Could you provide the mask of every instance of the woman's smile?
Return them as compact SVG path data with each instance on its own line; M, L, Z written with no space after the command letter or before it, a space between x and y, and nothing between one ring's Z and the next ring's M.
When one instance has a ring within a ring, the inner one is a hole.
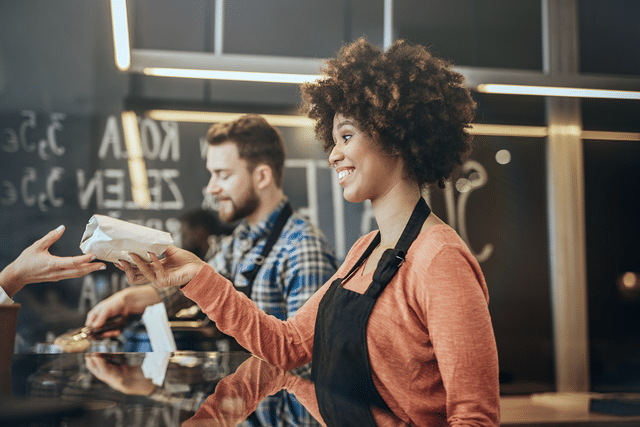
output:
M342 184L343 183L345 178L352 173L353 173L354 169L343 169L338 171L338 179L340 184Z

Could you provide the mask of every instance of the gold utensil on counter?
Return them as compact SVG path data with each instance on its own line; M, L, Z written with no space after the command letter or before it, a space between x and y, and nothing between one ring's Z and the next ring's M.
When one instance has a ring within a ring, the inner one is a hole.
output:
M113 330L121 329L126 325L128 318L125 316L116 316L104 322L106 323L98 328L94 328L86 326L66 332L59 336L54 340L54 344L60 347L63 353L80 353L85 351L91 346L91 340L99 336L105 332Z

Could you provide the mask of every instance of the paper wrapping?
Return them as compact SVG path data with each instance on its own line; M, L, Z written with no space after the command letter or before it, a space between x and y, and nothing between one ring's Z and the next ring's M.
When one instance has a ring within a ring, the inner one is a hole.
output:
M136 264L128 254L133 252L147 262L152 261L147 253L153 253L159 257L173 241L170 233L139 225L102 215L92 215L86 226L80 245L81 252L95 254L98 259L115 263L122 259L134 264Z

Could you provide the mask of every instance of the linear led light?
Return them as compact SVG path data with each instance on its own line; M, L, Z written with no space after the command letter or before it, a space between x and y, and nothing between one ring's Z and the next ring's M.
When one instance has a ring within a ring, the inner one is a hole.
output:
M206 123L211 123L232 121L243 115L243 113L213 112L199 111L172 110L156 109L147 111L146 115L154 120L163 121L193 122ZM290 115L262 114L260 115L273 126L286 127L313 127L314 121L304 116Z
M212 123L233 121L245 113L214 112L158 109L145 111L148 117L154 120L161 121ZM469 133L473 135L496 136L529 137L543 138L549 136L549 128L545 126L529 126L486 124L473 123L469 129ZM310 128L314 126L314 121L304 116L289 115L261 114L271 125L281 127L291 127ZM581 130L582 139L592 139L626 141L640 141L640 133L628 133Z
M640 133L622 132L596 131L583 130L581 135L582 139L599 140L629 141L636 141L640 142Z
M111 9L114 45L114 53L116 66L121 70L125 71L129 69L131 64L131 60L129 40L128 23L126 3L126 0L111 0Z
M613 90L560 87L531 86L521 85L491 84L481 84L476 87L479 92L488 93L523 95L552 96L567 97L592 98L629 99L640 100L640 92L635 91Z
M244 114L242 113L216 112L160 109L147 110L146 115L153 120L162 121L192 122L205 123L212 123L232 121ZM475 135L508 136L531 137L546 137L548 133L547 127L536 126L499 125L483 124L472 124L469 133ZM315 122L307 117L296 115L287 115L261 114L271 125L281 127L293 127L310 128L314 126Z
M548 132L547 127L541 126L529 126L507 125L477 124L472 124L469 133L473 135L498 136L536 137L544 137L548 136Z
M146 208L150 203L150 194L149 190L145 163L141 146L141 142L137 118L136 114L132 111L125 111L121 114L126 147L129 156L128 163L131 181L133 201L141 208Z
M152 109L145 112L148 117L154 120L161 121L193 122L204 123L212 123L233 121L245 113L238 113L197 111L158 109ZM546 127L534 126L498 125L482 124L472 124L469 133L476 135L509 136L536 137L546 137L548 134ZM282 127L306 127L310 128L314 126L315 122L307 117L296 115L287 115L261 114L271 125Z
M143 69L144 74L153 76L172 77L223 80L247 81L298 84L313 81L321 77L320 75L304 74L271 73L261 72L226 71L218 70L189 69L148 67Z

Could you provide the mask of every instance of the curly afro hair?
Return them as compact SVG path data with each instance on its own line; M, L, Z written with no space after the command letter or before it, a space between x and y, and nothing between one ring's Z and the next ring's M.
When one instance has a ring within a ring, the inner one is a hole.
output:
M354 42L343 46L336 57L327 61L324 70L325 78L301 85L302 97L307 116L316 121L315 130L316 136L322 141L325 152L330 152L334 145L332 134L333 120L336 112L356 121L361 130L377 138L387 153L401 156L406 166L406 172L422 187L436 182L442 188L457 166L461 165L471 149L471 137L467 131L474 116L476 105L464 83L464 77L451 69L451 63L432 55L424 46L411 44L401 39L384 52L361 38Z

